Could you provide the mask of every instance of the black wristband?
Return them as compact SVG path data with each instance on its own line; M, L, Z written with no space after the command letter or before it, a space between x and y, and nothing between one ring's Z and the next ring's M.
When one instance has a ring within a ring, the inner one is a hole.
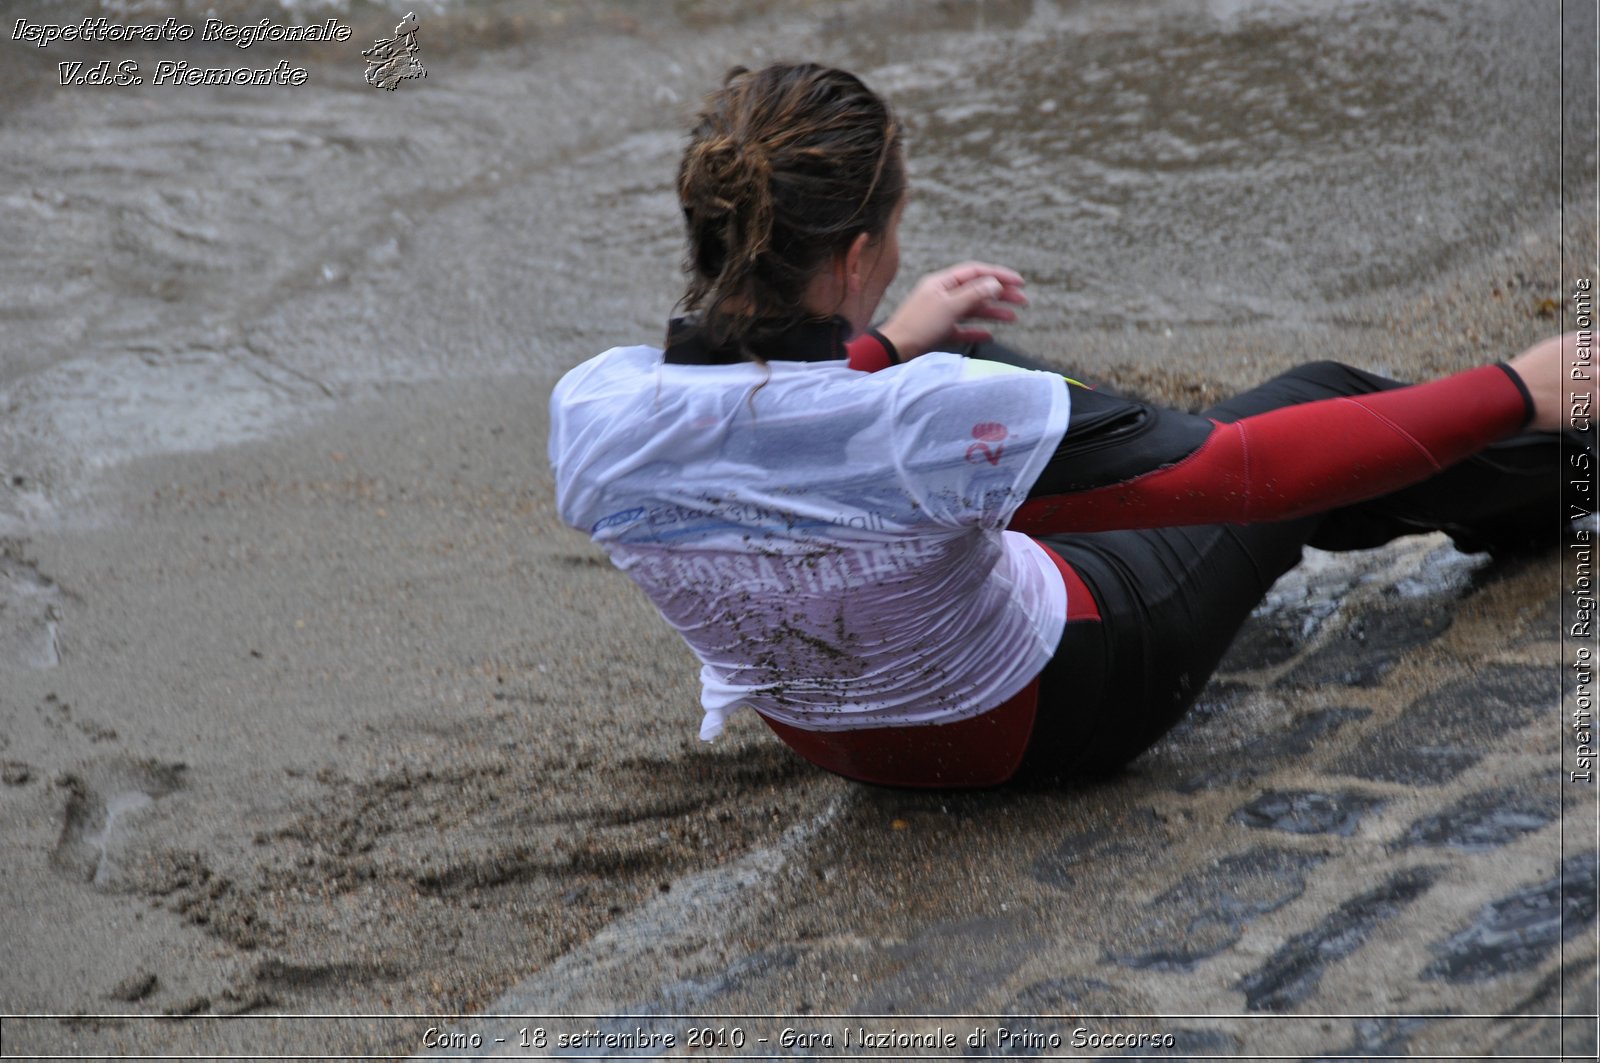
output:
M1518 373L1506 362L1494 363L1507 374L1517 388L1523 399L1525 411L1524 425L1532 421L1536 412L1535 404L1530 391Z
M883 348L891 364L901 364L902 360L899 353L893 343L876 327L868 327L867 334L874 338Z

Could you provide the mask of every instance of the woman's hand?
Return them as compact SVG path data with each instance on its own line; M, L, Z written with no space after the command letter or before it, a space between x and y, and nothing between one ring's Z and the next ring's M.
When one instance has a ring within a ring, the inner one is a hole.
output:
M1570 423L1575 410L1581 412L1586 421L1592 416L1594 393L1594 365L1592 348L1585 348L1581 360L1576 331L1538 342L1507 363L1521 378L1533 399L1535 412L1527 427L1532 430L1555 432L1574 425Z
M944 350L993 338L987 330L962 326L962 322L972 319L1015 321L1016 313L1007 305L1024 306L1028 302L1021 290L1024 278L1006 267L978 262L966 262L923 277L880 330L894 345L903 362L933 350Z

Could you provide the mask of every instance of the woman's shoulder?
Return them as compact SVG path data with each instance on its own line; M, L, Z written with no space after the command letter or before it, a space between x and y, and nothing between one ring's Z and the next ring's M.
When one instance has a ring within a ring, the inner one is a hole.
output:
M585 360L566 372L563 379L581 379L590 376L612 372L651 368L662 361L662 348L642 344L611 347Z
M662 350L646 345L636 345L611 348L585 360L564 373L552 391L552 403L559 407L633 390L649 379L652 371L661 361Z

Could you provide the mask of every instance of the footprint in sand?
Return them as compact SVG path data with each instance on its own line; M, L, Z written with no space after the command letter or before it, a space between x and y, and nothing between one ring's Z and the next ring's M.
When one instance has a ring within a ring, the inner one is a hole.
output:
M132 819L141 810L184 786L185 765L115 756L92 763L75 772L62 773L55 783L67 793L61 836L52 854L52 865L68 876L108 892L118 888L119 856L131 838Z
M19 548L14 541L0 540L0 670L19 667L35 669L54 668L61 662L56 638L62 593L52 581L19 556Z

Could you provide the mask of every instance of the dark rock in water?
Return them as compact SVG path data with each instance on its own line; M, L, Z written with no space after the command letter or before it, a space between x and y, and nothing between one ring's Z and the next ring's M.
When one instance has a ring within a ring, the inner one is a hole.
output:
M1214 679L1208 682L1195 702L1162 741L1181 740L1181 736L1206 725L1223 713L1240 698L1249 694L1256 688L1243 683Z
M1300 611L1295 613L1280 613L1267 616L1253 616L1242 627L1218 667L1218 671L1225 673L1274 667L1285 663L1301 650L1320 625L1320 620Z
M1564 938L1572 938L1597 917L1595 852L1588 852L1566 858L1557 877L1529 886L1483 908L1473 923L1434 947L1437 958L1422 971L1423 978L1460 983L1482 981L1507 973L1536 967Z
M1285 759L1309 753L1318 741L1335 732L1351 721L1364 719L1372 713L1368 708L1339 707L1315 711L1296 717L1287 728L1279 732L1263 734L1237 751L1230 751L1226 762L1214 770L1197 773L1182 780L1175 788L1179 793L1191 793L1214 786L1250 779L1279 765Z
M1069 835L1051 850L1036 859L1031 869L1031 876L1039 882L1062 888L1072 886L1073 869L1080 865L1095 865L1112 858L1125 858L1148 852L1151 847L1165 844L1166 832L1151 809L1146 808L1134 813L1132 823L1120 820L1082 830Z
M1425 846L1443 846L1469 851L1484 851L1504 845L1551 822L1559 812L1558 802L1552 797L1509 789L1497 789L1473 793L1445 811L1418 820L1410 826L1400 844L1404 847Z
M1276 910L1304 893L1306 872L1324 861L1325 855L1270 847L1259 847L1223 858L1213 865L1190 874L1152 901L1152 916L1133 928L1106 951L1107 960L1139 969L1186 970L1237 942L1246 926L1261 915Z
M1381 797L1349 791L1329 795L1312 791L1270 791L1241 807L1230 817L1231 821L1256 829L1272 829L1301 834L1329 833L1344 836L1352 835L1365 813L1384 805Z
M1499 665L1485 667L1468 676L1464 676L1419 697L1408 711L1423 714L1429 726L1441 730L1458 721L1463 710L1470 709L1473 721L1497 731L1517 727L1529 722L1560 694L1560 677L1546 665Z
M1143 996L1126 986L1091 977L1065 977L1048 979L1031 984L1015 994L1006 1008L1008 1015L1029 1013L1078 1016L1130 1013L1149 1010L1149 1005Z
M1438 638L1452 625L1453 616L1432 598L1418 598L1383 611L1365 612L1352 618L1348 625L1287 675L1282 682L1290 686L1313 687L1333 684L1362 687L1375 687L1405 654Z
M1483 748L1472 736L1513 730L1530 722L1543 707L1557 700L1559 677L1550 668L1530 665L1495 665L1453 681L1414 700L1399 717L1385 724L1369 741L1331 766L1333 771L1370 779L1416 785L1436 785L1446 782L1481 759Z
M1031 873L1036 880L1049 885L1066 888L1072 884L1071 869L1092 857L1124 857L1136 852L1140 848L1135 842L1123 835L1098 827L1072 834L1054 849L1035 860Z
M1251 1011L1278 1011L1310 998L1327 967L1357 951L1375 927L1407 906L1430 887L1438 873L1431 868L1408 869L1390 878L1382 887L1348 900L1312 930L1294 937L1277 951L1266 963L1241 979L1236 986L1246 993L1246 1006Z
M1446 783L1481 759L1481 752L1452 746L1415 747L1392 743L1393 735L1385 734L1374 740L1374 744L1334 765L1333 771L1347 773L1374 780L1394 782L1417 786L1432 786Z

